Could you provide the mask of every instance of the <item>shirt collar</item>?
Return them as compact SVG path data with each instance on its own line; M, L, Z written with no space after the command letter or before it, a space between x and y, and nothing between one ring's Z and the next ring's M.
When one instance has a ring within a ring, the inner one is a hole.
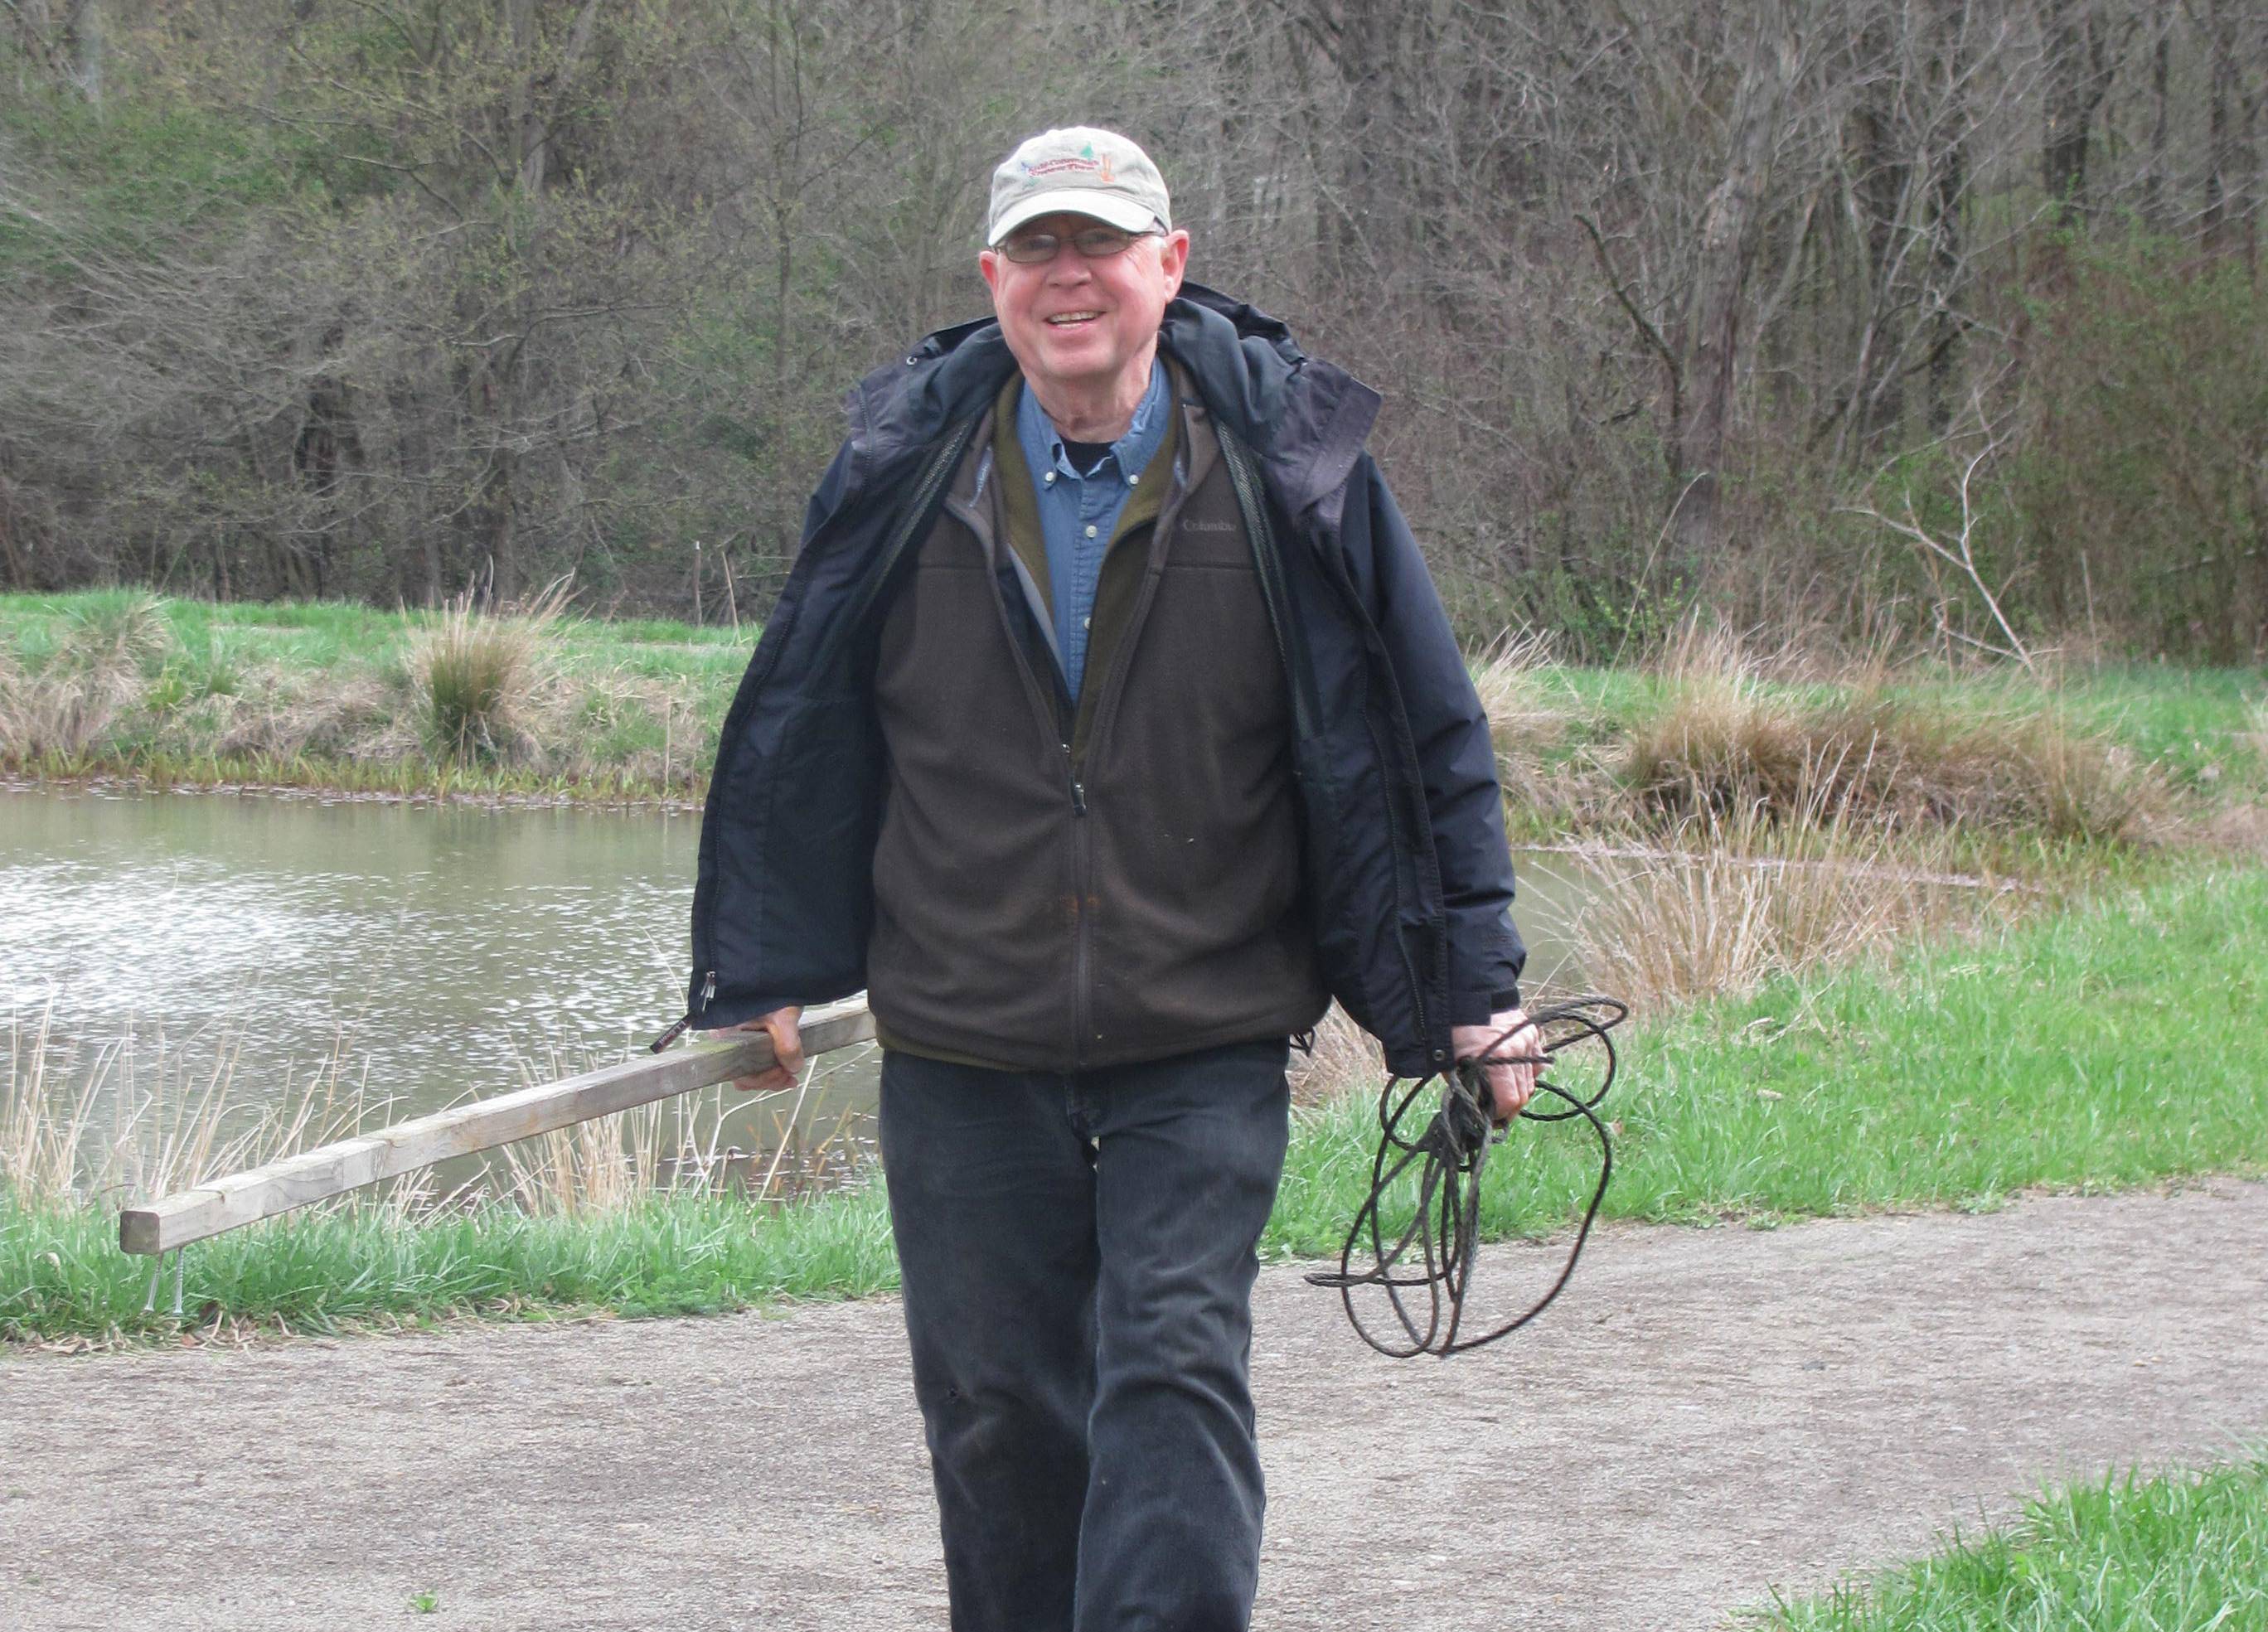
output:
M1121 474L1138 474L1145 469L1162 438L1166 418L1160 410L1168 394L1167 374L1162 357L1154 357L1146 392L1133 415L1126 434L1109 445ZM1021 393L1018 411L1020 436L1027 452L1064 475L1083 480L1087 474L1072 468L1064 452L1063 438L1028 386Z

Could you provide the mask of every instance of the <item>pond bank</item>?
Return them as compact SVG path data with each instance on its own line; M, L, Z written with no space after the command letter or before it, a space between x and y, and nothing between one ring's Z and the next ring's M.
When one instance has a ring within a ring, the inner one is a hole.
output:
M464 610L388 612L336 603L223 605L107 591L0 597L0 772L48 780L121 776L151 787L252 786L403 798L698 807L720 725L758 631L577 616L552 605L519 617L483 617ZM1933 802L1929 821L2095 836L2127 831L2129 807L2151 808L2157 786L2217 804L2268 786L2268 684L2258 673L2134 666L1961 672L1927 662L1842 664L1697 633L1627 668L1588 669L1552 664L1538 642L1501 646L1474 658L1478 687L1497 728L1513 826L1537 842L1661 829L1691 812L1686 783L1786 799L1794 773L1865 807L1917 793Z
M2268 870L2192 863L2150 884L2110 889L2080 908L1973 938L1914 947L1901 958L1770 981L1758 992L1663 1014L1620 1037L1628 1073L1606 1108L1617 1125L1616 1176L1605 1217L1658 1222L1753 1221L1922 1207L1992 1208L2028 1189L2101 1191L2218 1173L2268 1173L2268 991L2259 952L2268 945ZM164 1341L218 1320L294 1332L482 1312L516 1317L599 1307L646 1312L733 1309L786 1298L851 1295L891 1285L895 1274L880 1197L865 1187L774 1210L710 1197L656 1195L615 1212L540 1219L504 1211L408 1222L376 1205L320 1209L219 1238L188 1249L183 1321L142 1312L151 1268L117 1253L109 1209L0 1202L0 1337L71 1344ZM1368 1096L1350 1092L1302 1109L1265 1246L1271 1257L1315 1257L1335 1251L1366 1186L1376 1128ZM1491 1165L1482 1224L1490 1239L1545 1235L1568 1223L1596 1179L1595 1156L1575 1125L1526 1125Z

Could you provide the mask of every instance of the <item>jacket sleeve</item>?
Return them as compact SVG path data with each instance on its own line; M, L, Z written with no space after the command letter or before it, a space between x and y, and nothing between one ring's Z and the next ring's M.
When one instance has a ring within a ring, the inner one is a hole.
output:
M1366 452L1351 478L1342 522L1348 555L1391 664L1417 755L1446 910L1450 1023L1484 1025L1494 1011L1517 1006L1525 949L1510 913L1514 886L1489 724L1417 541L1374 463Z

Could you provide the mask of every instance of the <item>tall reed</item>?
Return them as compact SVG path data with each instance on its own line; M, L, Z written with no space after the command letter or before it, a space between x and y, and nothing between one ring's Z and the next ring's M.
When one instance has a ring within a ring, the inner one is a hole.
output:
M1578 963L1588 981L1648 1012L1707 997L1752 992L1774 976L1795 974L2009 920L2039 896L2037 891L1992 875L1959 871L1948 842L1896 834L1852 817L1831 777L1822 776L1797 797L1793 820L1775 820L1760 803L1721 812L1704 805L1676 825L1655 853L1602 856L1591 897L1575 921Z
M84 1048L55 1040L52 998L29 1015L11 1010L4 1031L4 1074L0 1074L0 1186L26 1205L62 1206L101 1201L147 1200L360 1131L391 1108L348 1076L342 1039L274 1098L248 1104L234 1085L249 1034L245 1022L228 1022L183 1038L132 1030Z

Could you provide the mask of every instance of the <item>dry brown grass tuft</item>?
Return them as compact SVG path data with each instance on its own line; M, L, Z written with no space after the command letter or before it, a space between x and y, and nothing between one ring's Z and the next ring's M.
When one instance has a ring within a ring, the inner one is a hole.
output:
M409 665L425 712L427 727L439 751L462 760L509 761L522 754L529 741L526 726L552 677L541 658L544 635L564 611L571 592L568 580L562 577L516 614L490 614L475 608L470 590L450 605L413 644Z
M674 791L689 791L698 784L709 734L703 724L698 691L688 681L636 674L619 665L584 673L549 687L528 723L528 761L549 774L571 778L615 775ZM652 746L624 749L617 739L623 735L652 736Z
M21 763L48 754L79 755L106 737L140 695L140 681L132 667L69 665L58 659L37 674L28 672L14 653L0 647L0 761Z
M2254 702L2250 710L2250 729L2240 736L2241 746L2247 747L2264 768L2268 768L2268 700Z
M1538 630L1517 635L1509 630L1469 658L1469 666L1489 723L1498 776L1508 798L1552 821L1565 818L1580 809L1587 797L1581 773L1551 754L1565 746L1575 722L1576 704L1552 658L1548 637Z
M703 1164L672 1164L665 1159L669 1145L664 1133L665 1108L657 1103L629 1112L573 1124L504 1148L505 1193L528 1214L546 1217L585 1217L620 1212L683 1180L683 1175L711 1171Z
M416 746L416 734L401 724L398 694L372 675L319 675L305 680L277 669L258 671L239 695L207 698L202 705L211 752L221 754L267 755L284 761L306 755L353 760L394 759Z
M173 640L161 599L149 592L136 592L100 598L71 609L65 617L66 633L55 658L66 668L132 674L153 663L173 647Z
M870 1046L814 1059L796 1086L750 1097L720 1086L569 1126L502 1147L480 1188L457 1194L499 1200L533 1217L588 1218L622 1213L657 1195L736 1193L761 1200L784 1200L840 1186L872 1165L872 1152L857 1136L863 1115L854 1106L842 1109L830 1127L814 1128L802 1115L809 1096L833 1077L873 1064ZM598 1052L564 1053L552 1048L541 1064L523 1060L522 1078L529 1085L586 1071L612 1061ZM770 1129L753 1129L755 1150L727 1143L727 1127L752 1110L770 1114Z
M1335 1002L1316 1028L1312 1049L1308 1053L1292 1052L1288 1074L1292 1103L1296 1106L1314 1106L1356 1090L1374 1092L1388 1074L1382 1053L1376 1040L1360 1028Z
M172 636L158 597L137 593L103 599L70 613L63 638L38 672L33 672L16 651L0 646L0 761L20 763L51 754L78 756L106 737L138 701L144 689L143 670L172 647Z
M2162 803L2161 786L2116 745L2073 731L2045 709L1956 712L1897 696L1880 666L1856 673L1841 696L1811 702L1770 687L1736 641L1718 636L1696 638L1673 652L1664 672L1675 687L1668 707L1633 730L1613 769L1634 814L1653 823L1737 819L1753 812L1773 822L1823 820L1836 824L2033 831L2059 839L2135 839Z
M1876 826L1856 825L1815 806L1795 821L1771 821L1753 809L1728 815L1705 812L1686 819L1666 850L1649 858L1614 857L1602 866L1593 894L1574 924L1586 981L1646 1011L1709 996L1752 991L1771 978L1891 951L1926 937L1940 937L2009 919L2038 895L2012 882L1950 871L1943 849Z
M1469 665L1500 757L1530 752L1533 746L1563 741L1568 724L1567 715L1551 698L1551 679L1557 666L1551 657L1548 637L1539 630L1516 634L1508 630L1469 658Z

